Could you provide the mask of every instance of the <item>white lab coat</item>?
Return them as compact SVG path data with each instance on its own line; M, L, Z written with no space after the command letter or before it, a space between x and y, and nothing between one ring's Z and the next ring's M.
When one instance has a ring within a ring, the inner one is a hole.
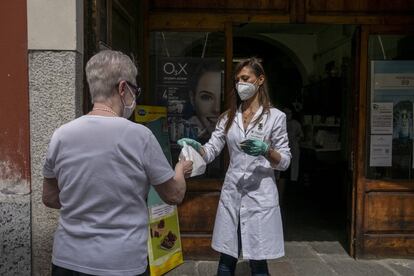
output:
M254 123L255 119L262 113L263 107L259 108L245 132L243 125L241 108L238 109L234 122L226 135L224 131L227 117L219 121L209 141L203 146L206 153L204 157L207 164L220 154L226 142L229 150L230 160L229 167L223 184L215 222L212 243L212 248L219 252L227 254L237 258L239 254L237 229L240 221L241 243L241 250L240 255L245 259L255 260L274 259L284 255L284 248L282 224L278 198L278 193L273 170L286 170L289 166L291 157L286 128L286 117L284 113L275 108L271 108L269 114L264 114L260 122ZM238 144L246 139L260 136L267 143L281 154L281 161L274 168L264 156L253 157L243 152Z

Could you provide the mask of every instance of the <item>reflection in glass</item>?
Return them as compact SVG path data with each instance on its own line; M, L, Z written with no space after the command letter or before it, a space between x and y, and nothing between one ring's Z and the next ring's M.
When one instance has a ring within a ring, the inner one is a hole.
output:
M151 101L157 105L167 106L168 114L168 121L171 149L173 162L176 162L181 148L175 143L181 138L186 137L194 139L203 144L208 141L219 117L222 112L223 85L224 33L186 32L152 32L150 38L151 43L150 54L151 67L150 78ZM220 178L224 176L223 154L208 166L206 173L201 177L214 178Z

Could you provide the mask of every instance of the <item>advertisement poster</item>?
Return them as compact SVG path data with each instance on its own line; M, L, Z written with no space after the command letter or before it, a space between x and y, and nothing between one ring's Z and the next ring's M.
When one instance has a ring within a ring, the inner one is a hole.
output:
M176 161L181 150L181 147L177 145L177 141L183 137L194 139L203 144L207 142L215 128L216 124L221 113L221 108L223 101L223 62L218 58L175 57L171 58L164 57L157 60L156 76L154 85L156 97L156 104L167 107L168 113L168 126L169 130L172 159ZM203 176L216 178L224 176L223 163L223 158L220 157L208 165L206 172Z
M371 61L371 106L373 107L371 111L371 134L392 134L392 154L391 152L393 172L395 170L395 177L408 177L412 168L413 150L413 119L414 87L414 61L410 60L380 60L378 61ZM371 144L371 153L379 151L378 145ZM392 132L389 132L391 126L389 116L391 113L391 103L392 105ZM381 152L384 152L390 148L383 148ZM373 111L375 105L378 109Z
M183 259L178 216L177 207L169 205L163 202L154 189L151 186L147 200L149 216L149 227L148 248L149 264L151 276L155 276L162 275L179 265L183 263ZM135 110L135 121L148 127L153 133L162 147L163 151L167 158L171 164L171 159L167 120L167 111L166 107L158 106L150 106L138 105Z
M222 76L223 72L220 59L212 58L175 58L162 58L157 61L157 73L156 81L157 105L167 106L170 131L170 140L173 144L179 139L183 137L187 137L199 140L207 140L210 136L215 127L218 118L220 114L220 108L222 100L223 80Z

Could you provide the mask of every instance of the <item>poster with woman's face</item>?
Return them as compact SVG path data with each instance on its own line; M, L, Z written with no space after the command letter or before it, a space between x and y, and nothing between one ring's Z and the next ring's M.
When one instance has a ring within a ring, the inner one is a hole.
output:
M217 71L207 71L200 75L191 95L192 103L196 112L192 118L198 129L198 137L204 139L208 139L211 135L214 129L220 114L221 94L221 72Z
M157 61L156 91L157 104L167 106L168 114L168 124L172 156L174 163L177 159L181 149L176 143L180 138L186 137L194 139L203 144L208 141L215 128L216 124L221 112L223 89L223 72L221 60L214 58L162 58ZM219 157L207 166L207 171L202 177L218 178L224 175L223 157Z
M223 87L222 76L223 72L220 59L204 58L161 58L158 63L156 83L157 104L167 106L168 112L170 132L170 139L173 144L180 138L187 137L203 142L207 141L210 137L214 129L221 112L222 94Z

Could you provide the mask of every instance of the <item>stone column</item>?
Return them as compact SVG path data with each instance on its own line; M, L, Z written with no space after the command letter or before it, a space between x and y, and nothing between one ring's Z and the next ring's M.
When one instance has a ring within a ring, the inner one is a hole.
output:
M43 177L42 168L49 140L55 129L81 115L83 79L83 0L30 0L28 4L28 43L30 118L31 150L31 177L32 191L31 195L32 249L32 275L50 275L52 245L53 241L53 234L56 228L59 211L45 207L41 201Z

